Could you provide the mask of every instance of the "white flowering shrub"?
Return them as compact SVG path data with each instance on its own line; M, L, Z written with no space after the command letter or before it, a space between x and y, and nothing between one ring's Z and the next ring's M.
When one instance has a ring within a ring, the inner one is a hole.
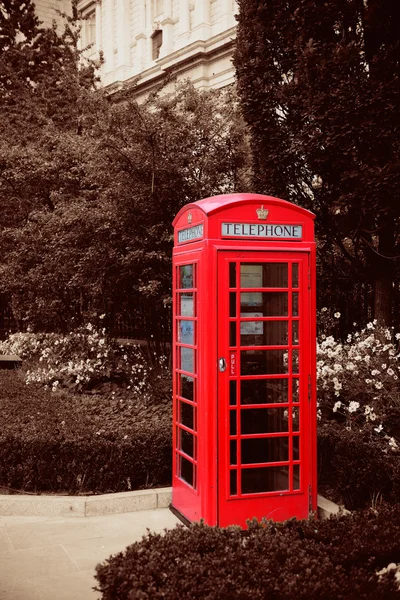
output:
M400 444L395 435L389 435L390 431L396 430L396 422L400 427L400 389L399 384L400 372L399 333L395 333L393 328L378 327L376 321L369 323L361 331L349 334L345 342L336 341L333 336L321 336L317 344L317 370L319 414L322 421L333 419L344 422L346 427L369 427L386 439L389 447L396 449ZM336 312L335 317L340 319L340 314Z
M121 344L107 335L105 329L96 329L93 325L89 324L77 330L66 334L47 334L17 333L10 336L6 341L0 342L0 353L19 355L27 363L26 384L36 382L48 386L54 391L62 387L73 388L78 391L92 388L107 382L113 382L142 395L153 385L155 377L161 379L160 371L166 370L166 360L163 356L158 362L158 370L156 374L154 367L150 367L144 350L138 346Z

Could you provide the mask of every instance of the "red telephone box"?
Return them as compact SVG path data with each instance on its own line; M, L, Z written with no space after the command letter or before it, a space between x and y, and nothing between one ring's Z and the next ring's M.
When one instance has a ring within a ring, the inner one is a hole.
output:
M265 517L280 521L293 517L304 518L317 509L316 460L316 335L314 214L284 200L256 194L233 194L212 197L184 206L174 220L175 236L173 259L173 475L172 510L188 521L204 520L209 525L227 526L233 524L245 527L247 519Z

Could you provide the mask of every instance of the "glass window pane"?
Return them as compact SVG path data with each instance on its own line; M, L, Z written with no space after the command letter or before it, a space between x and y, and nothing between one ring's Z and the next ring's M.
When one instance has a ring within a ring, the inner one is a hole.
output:
M262 380L241 380L241 405L252 404L258 404L279 403L288 402L288 379L266 379Z
M187 292L188 293L179 294L179 299L178 316L188 316L193 317L195 316L194 303L194 294Z
M230 495L237 495L237 471L235 470L231 470L230 473Z
M236 420L236 410L232 410L231 412L230 410L230 435L232 436L236 435L237 431Z
M194 429L194 407L184 402L180 402L181 411L180 416L180 423L190 429Z
M230 304L230 317L236 317L236 292L230 292L229 296Z
M190 485L194 488L194 465L188 460L184 456L179 456L180 467L179 472L180 470L180 477Z
M299 293L297 292L293 292L292 297L292 316L299 316Z
M299 373L299 351L297 350L292 350L292 373Z
M300 443L299 445L300 440L299 436L293 436L293 460L300 460Z
M263 468L242 469L242 494L267 492L288 490L289 486L288 472L280 467L261 467Z
M236 322L230 322L230 346L232 347L236 346Z
M279 374L284 374L288 373L288 350L243 350L240 352L241 356L241 375L248 375Z
M300 465L294 465L293 468L293 489L296 490L300 489Z
M178 320L178 341L182 343L190 345L194 345L194 321L182 320Z
M180 448L184 453L192 457L194 457L194 438L193 434L181 429L180 434L181 447Z
M299 420L300 414L300 407L296 406L298 407L293 407L292 412L292 430L296 432L298 432L299 431L300 419Z
M292 321L292 342L294 345L298 345L299 343L299 322L297 321Z
M230 405L232 406L236 405L237 401L237 384L235 380L231 380L229 384L230 388Z
M240 417L241 421L241 435L251 434L264 433L286 432L289 430L288 423L288 410L283 408L258 408L256 409L242 409Z
M293 378L292 381L292 402L299 402L299 379L297 378Z
M237 463L237 441L235 440L230 440L230 464L232 465L236 465Z
M191 288L195 288L194 281L194 265L190 264L191 265L184 265L179 267L179 285L181 289Z
M194 381L193 377L181 374L180 377L180 395L188 400L194 401Z
M236 287L236 263L229 263L229 287L234 288Z
M241 306L240 305L241 316L247 316L247 313L252 313L248 316L253 316L254 312L257 311L257 316L265 317L272 316L288 316L288 294L285 292L244 292L240 294Z
M288 461L289 457L288 448L288 437L280 437L278 438L267 438L245 439L241 439L241 464L247 464Z
M298 264L294 263L292 266L292 286L293 288L297 288L299 287L298 270Z
M194 373L194 349L182 347L180 347L180 369L190 373Z
M287 263L241 263L240 268L240 286L243 288L255 288L259 287L280 288L286 288L288 285L288 267Z
M288 345L288 321L274 321L270 322L266 321L247 321L240 324L240 334L241 332L240 342L242 346L255 346L278 345ZM254 315L247 314L242 314L241 316L252 316ZM256 313L254 316L259 316Z

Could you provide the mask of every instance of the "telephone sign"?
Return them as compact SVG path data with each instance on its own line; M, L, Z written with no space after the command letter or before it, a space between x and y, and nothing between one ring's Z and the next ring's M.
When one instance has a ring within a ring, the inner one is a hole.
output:
M173 490L171 509L184 520L192 522L202 519L209 525L227 526L234 524L246 527L246 520L254 517L284 520L293 517L304 518L317 509L316 464L316 336L314 215L298 206L276 198L254 194L233 194L207 198L183 207L174 220L175 240L173 259Z

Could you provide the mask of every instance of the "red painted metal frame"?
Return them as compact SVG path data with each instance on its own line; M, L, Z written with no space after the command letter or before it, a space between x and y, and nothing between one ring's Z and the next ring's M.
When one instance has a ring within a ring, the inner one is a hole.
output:
M263 494L262 506L259 511L260 497L253 495L234 501L235 507L223 494L226 478L227 441L224 437L224 413L226 409L226 387L218 387L221 377L217 369L218 354L228 326L229 318L221 312L222 292L218 294L219 257L227 253L238 261L254 255L247 253L265 253L265 259L275 253L284 261L294 258L302 264L309 259L310 287L307 303L307 315L303 323L302 341L307 345L307 358L302 358L311 382L307 428L310 442L308 453L310 494L308 508L315 512L317 505L316 465L316 368L315 345L316 334L315 311L315 249L313 223L314 215L297 206L279 199L255 194L234 194L206 199L183 207L175 219L175 243L173 259L173 309L174 319L173 386L174 406L173 445L174 449L172 506L190 521L204 520L211 525L226 525L235 522L245 527L245 519L266 514L277 520L287 517L287 513L276 511L276 502L287 502L289 516L305 516L308 512L305 499L309 491L306 486L301 491L290 494L270 493ZM179 478L176 457L177 391L177 302L176 270L180 264L197 264L196 364L197 380L197 475L196 490ZM303 234L302 240L221 238L221 223L225 221L260 224L255 211L262 205L269 210L268 223L302 224ZM203 223L203 238L178 243L178 231ZM302 282L308 289L308 272ZM303 397L307 386L303 383Z
M236 374L219 373L218 392L218 448L219 464L218 523L222 526L233 524L246 525L246 519L253 517L270 517L276 520L284 520L291 517L306 518L309 512L309 488L311 484L310 449L311 438L309 434L310 420L310 404L308 400L309 352L309 344L304 344L302 340L309 340L309 293L308 286L309 254L298 252L243 252L239 258L236 252L219 252L218 293L218 310L220 317L218 327L218 356L226 356L235 350L238 356ZM286 490L240 494L240 474L244 468L240 466L240 441L248 439L268 439L272 438L288 438L288 461L245 464L244 469L268 467L288 467L290 487ZM246 322L240 311L240 295L243 291L288 293L288 316L249 317L247 321L270 322L288 322L288 345L247 346L240 343L240 323ZM292 287L292 268L288 268L289 279L287 287L269 288L241 288L239 282L240 269L236 269L237 282L235 288L229 288L229 267L230 262L235 262L239 268L240 263L283 263L299 265L299 286ZM240 352L246 350L279 350L288 353L288 374L240 375ZM269 380L288 380L288 399L286 403L240 405L240 380ZM240 433L240 410L265 409L288 410L288 432L261 433L244 435ZM229 443L231 439L237 441L237 465L230 465L229 454ZM229 381L237 382L237 402L235 406L229 406ZM238 475L238 493L232 496L229 491L230 480L228 475L232 470ZM292 465L299 465L301 470L300 489L293 489ZM236 295L236 317L229 316L228 297L231 289ZM291 414L294 407L300 409L300 428L293 433ZM293 462L292 437L300 438L300 459ZM228 325L232 322L236 323L236 347L230 347ZM292 316L292 292L299 292L299 316ZM292 403L292 380L298 380L300 384L299 402ZM300 322L299 344L292 344L292 322ZM300 369L295 374L292 370L292 350L299 350ZM236 434L229 435L230 414L232 410L236 412Z

